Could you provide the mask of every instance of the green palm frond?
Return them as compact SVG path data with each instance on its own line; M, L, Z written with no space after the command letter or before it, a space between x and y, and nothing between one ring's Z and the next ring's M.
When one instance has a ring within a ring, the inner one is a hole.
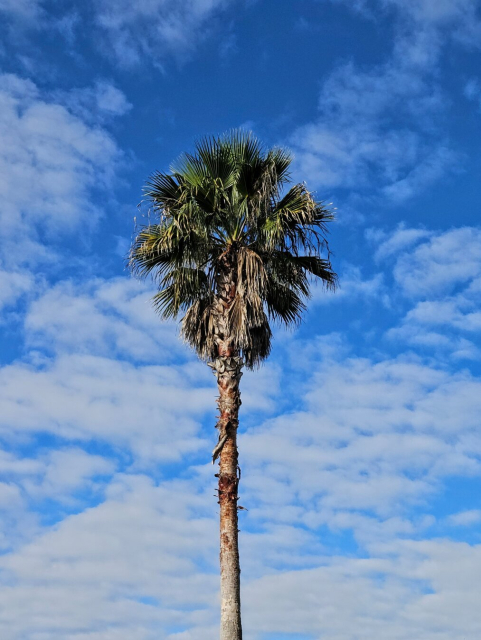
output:
M300 296L292 289L287 286L271 280L266 297L266 304L269 316L272 320L277 321L287 326L297 325L301 322L302 316L306 309L306 305Z
M158 284L160 291L153 298L154 306L161 316L165 319L175 318L178 314L180 310L186 310L199 298L203 298L208 296L209 288L209 279L207 274L203 270L184 267L165 269L164 276L160 278Z
M254 366L267 356L271 347L270 321L279 321L286 325L296 325L302 318L313 281L319 280L328 288L336 288L336 275L332 269L327 238L328 225L333 219L332 213L313 197L304 184L289 186L292 157L288 151L278 148L266 150L252 133L236 130L222 136L202 139L196 145L194 153L182 155L172 166L170 173L155 172L146 183L144 195L158 220L140 230L131 247L129 264L133 273L140 277L153 276L159 290L154 299L154 306L163 318L177 318L182 313L181 334L204 360L216 357L216 305L219 299L219 280L227 254L235 290L226 307L227 330L234 349L244 357L248 366Z

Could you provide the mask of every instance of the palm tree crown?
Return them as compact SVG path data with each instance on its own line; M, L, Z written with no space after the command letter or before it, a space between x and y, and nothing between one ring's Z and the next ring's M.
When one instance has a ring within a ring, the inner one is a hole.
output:
M145 195L159 221L141 228L131 248L130 267L135 274L144 277L150 274L155 278L159 291L154 298L155 307L164 319L176 318L182 313L181 334L203 360L211 360L217 357L218 313L219 300L225 299L228 326L223 329L229 336L231 351L242 358L250 369L268 356L271 344L270 320L290 325L300 321L312 280L317 278L329 288L336 287L336 275L332 270L326 236L326 223L333 218L332 213L313 197L303 183L289 186L291 155L285 150L277 148L266 151L252 134L234 131L223 136L206 138L197 143L194 154L184 154L171 168L170 173L155 172L146 184Z

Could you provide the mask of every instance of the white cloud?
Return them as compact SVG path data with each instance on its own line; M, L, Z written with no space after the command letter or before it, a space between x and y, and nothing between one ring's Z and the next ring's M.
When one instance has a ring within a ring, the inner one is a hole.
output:
M142 362L161 363L172 362L174 357L185 356L188 352L179 340L176 325L172 322L161 322L152 307L151 300L154 289L126 276L117 278L87 280L81 283L70 281L61 281L47 291L31 304L26 316L25 323L28 345L38 348L43 348L60 353L70 352L91 353L98 355L129 357Z
M0 615L1 636L7 640L25 636L54 639L77 638L108 638L150 640L168 635L168 628L213 622L213 613L207 609L215 602L218 580L215 573L217 542L215 522L209 517L212 498L193 484L180 481L167 482L157 486L144 476L118 476L109 487L105 502L80 514L69 517L55 527L46 531L20 550L1 559L3 572L2 599L5 604Z
M106 502L66 520L0 561L3 569L2 599L5 604L0 615L2 638L9 640L28 635L44 639L153 640L157 638L200 640L215 633L218 583L217 570L217 527L212 514L210 490L193 482L171 481L155 485L144 476L117 476L109 487ZM269 542L268 557L277 552L286 553L281 544L287 542L290 554L310 544L305 532L281 529L259 542L257 578L243 580L244 623L246 639L257 640L267 634L322 635L330 640L379 637L402 640L414 637L424 640L458 640L480 634L476 587L481 561L481 547L440 540L416 541L389 536L372 548L370 558L320 557L312 567L291 571L267 572L261 547ZM462 602L463 617L454 614Z
M40 4L39 0L0 0L0 13L2 12L10 17L24 19L32 19L38 16L40 11Z
M333 72L324 84L320 97L319 116L316 122L298 128L292 135L289 141L296 154L298 171L311 184L325 188L378 189L391 200L401 200L411 196L420 188L430 184L456 163L456 156L448 147L434 125L437 114L444 109L444 100L431 80L431 72L437 56L438 44L434 36L424 33L416 33L409 38L397 40L391 61L370 70L359 70L349 63Z
M18 548L35 537L40 529L37 515L29 510L27 495L21 483L42 472L43 464L39 461L32 459L18 458L14 454L0 450L0 549L2 553Z
M26 475L26 476L39 473L42 470L43 466L38 460L26 458L17 458L11 453L0 450L0 473L12 475Z
M52 242L82 225L84 232L92 228L101 214L100 210L90 199L92 191L110 185L121 154L111 136L101 128L89 126L61 105L48 101L31 81L12 75L2 75L0 79L0 134L2 138L2 148L0 154L0 196L2 200L1 232L3 256L6 263L33 263L48 257L48 249L43 241Z
M427 156L404 177L391 184L384 187L382 191L392 202L400 202L409 198L424 190L429 185L433 184L442 176L449 173L457 163L457 158L455 153L446 146L440 145L430 149Z
M382 0L384 4L396 6L402 12L409 14L418 21L425 23L445 23L468 20L470 17L474 17L476 6L476 0L436 0L435 2L432 0Z
M437 234L426 242L421 243L411 252L406 252L399 257L394 268L394 278L405 294L413 296L431 297L452 292L457 285L465 286L481 276L481 230L471 227L461 227Z
M319 363L319 353L310 346L311 358L298 363L302 371L280 384L285 398L295 386L298 397L302 375L305 411L277 417L240 435L242 475L241 504L248 506L242 538L246 638L258 639L265 633L320 634L333 640L348 638L360 627L370 637L433 640L442 606L451 613L444 627L447 640L478 632L474 606L461 622L452 613L456 603L469 593L471 576L457 581L457 567L479 562L477 548L440 541L421 543L401 539L421 533L430 519L408 518L407 505L422 507L449 474L480 475L479 380L465 373L455 374L412 360L369 361L335 354ZM5 640L37 632L39 638L103 638L152 640L156 637L202 639L216 632L217 548L212 466L198 467L194 480L154 483L140 476L116 476L106 491L106 501L35 535L33 540L2 559L5 577L2 598L7 604L0 619ZM4 391L2 420L13 430L46 430L69 439L92 438L131 450L141 458L176 460L189 453L189 441L199 433L195 420L212 407L213 389L199 388L208 373L200 363L171 367L137 367L90 356L58 355L57 360L32 367L16 364L6 369L0 386ZM24 488L56 496L65 480L71 494L97 474L113 470L99 458L83 457L79 449L68 449L43 460L40 472L24 460ZM321 527L335 531L352 530L371 557L362 559L325 557ZM120 301L132 293L116 279L110 288L104 280L89 290L89 303L98 313L100 300L110 299L112 307L127 317ZM292 610L289 620L274 618L275 607L290 599ZM345 616L326 615L342 605ZM171 448L177 455L164 459L162 453ZM5 457L11 469L21 462ZM302 351L295 343L291 349L298 357ZM33 607L24 606L37 593Z
M479 47L481 31L481 23L479 15L479 5L478 0L381 0L382 4L387 7L392 6L396 8L401 16L411 19L420 26L426 28L434 27L446 31L451 34L454 39L466 45Z
M1 434L12 446L29 444L29 437L54 437L60 448L38 449L33 459L5 452L0 457L0 472L6 477L3 506L0 546L11 554L3 557L3 593L10 603L0 616L0 635L9 640L23 634L52 639L102 638L153 640L159 637L180 637L175 630L194 627L191 638L215 633L218 541L215 522L214 471L209 461L216 431L202 433L200 421L208 414L213 428L215 420L215 381L206 365L184 357L185 365L137 365L113 359L114 355L142 362L164 362L181 349L173 325L160 323L150 307L148 288L127 277L78 283L61 282L30 304L25 328L31 345L55 352L54 360L34 352L28 362L16 362L1 369L2 409ZM272 396L278 391L279 371L271 365L257 374L243 378L243 415L273 409ZM177 463L182 459L189 475L195 474L195 481L172 481L157 487L145 477L111 476L117 466L157 469L158 462ZM57 515L65 518L52 528L41 527L32 512L47 499L60 504ZM86 501L96 501L106 493L106 502L66 518L62 509L84 509ZM189 455L199 453L206 464L197 470L188 466ZM105 457L82 450L85 442L103 451L111 451ZM39 590L39 596L27 611L25 604Z
M3 509L11 504L17 504L21 498L19 490L16 486L8 483L0 482L0 509Z
M97 477L111 476L115 470L115 464L113 460L89 453L77 447L68 447L60 449L51 449L43 452L41 448L35 452L35 457L21 457L10 452L0 450L0 477L5 478L18 493L18 499L14 505L20 506L25 496L34 502L47 498L68 503L75 503L77 499L76 491L89 489L93 490L98 488L95 484Z
M193 375L189 382L204 384L208 381L214 390L215 380L208 374L212 371L194 358L192 351L183 344L179 337L177 322L162 322L153 309L151 301L154 290L151 285L126 276L115 278L86 280L80 283L72 281L60 281L41 295L29 305L25 318L26 343L29 347L56 354L60 357L70 354L88 354L105 357L112 366L118 365L113 358L117 357L139 363L170 365L174 362L190 361L185 370L191 368ZM254 373L245 371L242 381L243 411L272 411L275 407L275 398L279 391L280 368L274 364L269 363ZM213 391L212 396L212 411L215 407Z
M0 636L6 640L174 640L204 640L217 634L218 545L212 465L191 466L192 457L208 462L216 432L201 429L204 418L214 425L215 380L206 367L186 354L173 324L161 324L150 307L148 288L126 278L61 281L30 303L25 321L26 347L37 350L0 370L1 434L16 453L0 451L0 490L2 566ZM460 640L481 635L476 587L481 566L480 548L442 540L417 541L434 522L428 500L453 473L472 480L480 477L480 379L465 372L454 373L416 358L348 358L332 338L313 338L306 346L293 342L289 361L297 360L294 372L273 364L243 378L243 407L252 428L240 435L242 476L241 503L249 507L241 523L246 640L284 633L344 640L382 637L388 640ZM347 65L330 76L321 97L322 120L298 133L306 169L320 170L325 184L361 188L363 183L378 184L381 193L394 200L408 197L449 169L455 159L429 121L444 105L430 78L440 49L439 34L428 32L396 43L393 60L370 71ZM39 241L88 224L102 214L92 203L92 190L108 183L120 152L101 124L107 117L125 114L130 107L125 95L107 81L49 98L33 84L14 76L4 76L1 94L6 141L0 185L9 233L29 231L31 251L40 251ZM397 290L417 304L406 316L406 326L427 329L419 339L454 341L432 328L477 332L481 321L475 307L481 289L479 229L460 229L443 233L399 227L392 235L371 231L378 261L391 260ZM98 0L96 14L106 50L115 51L126 65L188 54L203 35L205 24L227 3L211 0L176 3L158 0L129 4ZM348 267L336 300L384 299L387 277ZM7 307L34 289L34 277L12 267L0 273L0 303ZM468 4L442 2L436 5L406 2L411 16L438 26L456 22L457 8ZM323 531L333 536L353 533L366 558L346 557L333 557ZM57 524L47 527L33 511L45 500L60 503ZM479 509L453 514L444 524L466 527L479 522ZM147 467L157 478L171 472L173 462L184 480L164 481L132 474ZM40 442L55 440L57 448L21 454L37 437ZM257 411L274 412L280 395L279 415L262 423ZM389 114L395 109L401 121L400 134ZM296 409L281 416L282 409L295 398ZM103 503L84 508L92 493ZM458 339L458 353L473 346ZM68 507L84 511L65 518Z
M242 439L246 469L244 486L257 517L270 521L285 518L314 526L328 522L334 510L368 510L384 519L402 513L403 505L418 504L439 488L442 479L458 473L477 476L481 471L477 456L481 450L479 435L479 417L481 409L481 382L466 373L453 374L412 361L388 360L377 362L353 358L326 361L316 366L316 354L312 362L306 362L306 370L315 371L308 388L305 411L279 417L249 431ZM258 487L267 485L268 491L258 491Z
M74 46L78 33L82 30L91 30L94 34L93 40L98 50L107 55L115 65L130 68L147 63L163 69L167 61L172 58L178 62L186 61L195 51L198 45L215 31L217 19L226 8L234 4L237 0L138 0L134 3L127 0L86 0L86 13L77 11L75 5L60 13L53 11L51 4L42 0L0 0L0 14L4 14L17 28L21 26L32 29L55 30L61 34L70 48ZM230 34L219 50L223 56L235 47L235 35ZM116 104L115 109L126 107L111 90L107 96L109 108ZM21 55L22 61L27 63L29 67L34 67L36 60ZM73 52L78 55L76 47Z
M124 0L95 0L96 22L106 36L104 47L117 62L126 66L138 65L142 60L149 60L162 67L166 57L173 56L181 60L190 55L197 44L205 35L210 23L217 13L233 0L141 0L134 3Z
M396 287L392 292L394 298L400 293L416 303L409 309L400 323L387 332L388 337L406 342L411 345L434 348L439 352L447 352L457 359L479 359L480 350L472 341L473 335L481 330L481 315L478 308L481 298L481 230L475 227L461 227L444 231L435 232L422 229L411 229L401 225L391 234L376 230L369 230L368 238L378 245L375 256L378 261L394 261L393 274Z
M383 10L385 15L386 10L395 9L398 15L402 19L411 21L419 27L427 28L450 28L455 37L471 44L471 37L476 33L479 22L477 14L478 0L353 0L332 0L344 3L351 8L358 11L364 12L371 17L379 16L379 9Z
M21 437L38 432L51 433L61 438L85 441L96 440L127 448L144 460L160 460L175 461L206 446L206 458L209 445L200 438L198 420L207 412L213 412L215 407L213 402L214 390L203 381L208 375L203 365L194 363L178 366L150 366L136 367L127 363L88 355L63 355L39 368L33 365L13 364L1 369L3 410L0 429L5 435Z
M34 282L33 276L27 272L23 272L5 271L0 269L0 310L16 303L19 298L32 289Z
M75 502L75 493L79 490L92 489L95 476L111 476L115 469L115 463L101 456L89 454L80 448L66 448L68 449L51 450L42 461L42 473L34 477L29 477L22 483L25 491L36 500L44 498L50 498L54 500L66 502Z
M472 510L465 511L453 514L448 518L449 523L456 526L471 526L477 524L481 521L481 510L472 509Z
M178 481L155 484L143 476L119 476L111 483L105 503L69 518L24 547L1 559L4 575L1 598L6 604L0 616L3 639L8 640L35 633L40 638L152 640L156 637L199 640L215 632L218 582L217 571L217 528L212 513L210 491L204 486ZM370 558L320 557L312 567L298 570L267 573L261 548L258 552L258 578L243 580L244 623L246 639L257 640L265 634L284 633L318 635L334 640L350 639L355 632L359 638L381 637L390 639L453 640L477 636L480 630L476 591L481 559L480 547L440 540L416 541L387 536L372 548ZM290 554L310 544L304 532L281 530L259 542L259 548L269 541L268 560L274 552L286 553L281 544L287 542ZM462 602L463 616L455 615Z
M481 22L477 15L477 0L422 0L376 0L363 2L345 2L351 9L364 11L375 21L390 15L388 9L396 10L390 21L394 31L392 55L383 64L362 68L350 63L338 67L324 80L320 96L318 117L312 122L297 128L288 140L296 153L298 176L323 189L342 188L380 196L389 201L399 203L421 192L444 176L457 170L462 158L450 142L440 116L446 113L448 102L439 82L439 64L443 49L451 37L468 45L480 46Z
M407 314L405 321L429 325L446 325L467 331L481 331L481 312L477 311L462 313L462 301L456 298L452 298L442 301L428 301L418 303L415 308Z
M264 577L246 587L244 598L247 625L258 632L251 636L257 640L264 633L280 634L288 633L332 640L380 638L388 640L461 640L477 637L481 632L477 591L477 575L481 566L481 547L443 541L399 542L392 543L393 558L380 557L357 559L335 558L324 566L304 571L286 572Z
M481 355L481 351L477 345L468 339L442 331L438 331L417 322L411 322L412 318L408 315L399 326L391 329L387 331L386 336L391 340L409 345L415 348L419 347L428 349L434 352L439 359L448 354L449 358L456 361L463 360L477 361Z
M388 233L380 229L372 228L366 230L366 236L369 241L376 245L375 260L381 260L406 249L416 244L420 241L431 236L433 232L426 229L407 228L405 224L401 223L394 232Z
M40 432L50 433L68 440L97 440L126 448L144 463L153 460L174 461L205 448L206 461L215 439L213 428L208 440L200 434L200 420L208 414L215 423L215 380L209 368L194 358L178 339L178 331L173 323L161 323L151 308L151 292L135 280L126 277L107 280L99 279L76 285L72 282L60 282L30 304L25 325L28 345L38 350L26 362L15 362L0 369L3 408L0 431L16 439ZM243 413L272 411L275 407L273 400L279 390L279 371L273 364L243 378ZM52 357L42 355L46 350Z
M473 78L466 84L464 92L465 96L470 100L478 103L478 107L481 111L481 87L479 82L477 78Z
M339 274L339 287L335 292L327 291L320 285L314 286L312 290L313 296L312 303L317 304L338 303L356 303L360 298L365 300L374 299L383 299L386 303L383 274L378 273L370 278L364 279L361 270L357 267L347 264L344 267Z
M131 110L132 105L127 99L124 93L111 83L105 80L97 80L93 86L73 89L69 91L57 92L54 94L61 103L68 107L70 112L80 117L85 121L102 121L115 116L123 116Z

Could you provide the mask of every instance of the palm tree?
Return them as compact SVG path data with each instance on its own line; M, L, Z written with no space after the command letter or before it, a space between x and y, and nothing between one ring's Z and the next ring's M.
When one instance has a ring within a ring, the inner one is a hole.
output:
M239 387L243 366L253 369L270 354L272 336L271 321L292 325L300 322L312 280L318 279L329 288L335 288L336 276L331 267L325 225L334 217L301 183L288 187L291 155L280 147L266 151L252 134L234 130L224 136L206 138L197 143L195 153L183 155L171 168L170 173L155 172L146 184L145 195L157 222L141 228L131 247L129 264L133 273L139 277L154 276L159 291L152 300L162 319L180 318L181 336L213 370L218 382L218 441L213 451L213 463L219 456L218 493L220 508L221 640L240 640L242 636L240 601L240 573L238 543L238 495L239 475L237 442L238 414L241 403Z

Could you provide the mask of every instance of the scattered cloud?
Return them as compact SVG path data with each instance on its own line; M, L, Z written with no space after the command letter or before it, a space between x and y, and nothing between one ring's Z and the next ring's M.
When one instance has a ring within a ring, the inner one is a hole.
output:
M380 231L370 231L367 236L379 245L375 255L378 261L393 261L394 295L398 292L407 297L411 304L399 324L387 332L389 338L416 346L431 348L438 352L449 352L454 359L479 359L480 352L472 337L481 330L481 315L478 309L481 298L481 233L477 227L461 227L441 232L435 232L401 226L390 235Z
M2 596L6 598L0 619L1 637L10 640L27 635L54 639L101 638L152 640L159 637L159 628L165 638L170 630L213 621L213 612L208 609L218 588L218 580L214 570L217 547L214 521L211 517L210 500L203 490L183 481L166 482L156 486L145 476L119 476L109 485L105 502L82 513L65 518L58 526L45 531L22 549L0 559L4 585ZM161 601L162 608L155 605Z
M478 79L474 78L469 80L465 87L464 94L468 99L477 103L480 111L481 111L481 86Z
M475 0L447 0L435 3L430 1L377 0L373 2L348 3L350 8L365 11L373 21L385 18L387 9L396 9L397 19L393 21L394 33L392 53L386 62L370 67L361 67L349 62L334 69L323 83L319 100L318 115L315 121L296 128L288 140L296 154L298 175L308 179L309 184L325 189L349 189L372 198L376 195L387 202L400 203L423 191L442 177L458 170L463 158L446 135L444 121L449 105L439 80L439 67L442 51L450 35L466 44L475 44L474 33L481 33L481 22L476 15L477 7ZM470 82L466 95L475 97L476 83Z
M152 288L125 275L119 278L86 280L80 283L72 281L60 281L32 302L25 319L28 344L32 347L45 349L55 353L88 353L110 357L130 358L136 361L153 363L172 362L173 358L185 358L188 353L179 340L177 327L174 322L162 323L151 306Z
M344 303L349 303L356 304L359 299L368 300L376 300L383 299L386 304L388 299L385 296L384 279L383 274L377 273L370 278L364 279L359 268L352 265L345 265L339 275L339 287L335 292L327 291L322 286L317 286L313 287L313 304Z
M474 36L478 34L480 25L477 0L438 0L434 2L430 0L355 0L351 2L344 0L332 0L336 2L340 2L357 11L363 12L372 19L380 17L380 9L384 18L389 10L395 10L399 19L411 22L419 28L430 29L434 28L441 29L448 29L453 37L467 44L475 44Z
M32 465L41 461L41 472L23 482L23 490L34 500L38 501L49 499L69 503L75 503L77 491L83 491L87 488L94 489L95 479L99 476L111 476L115 470L115 462L98 455L89 454L81 448L71 448L52 450L40 459L32 460Z
M17 361L0 369L0 377L4 381L3 392L4 410L0 430L14 440L47 432L62 439L84 442L98 441L127 448L134 459L146 464L150 460L177 461L182 455L196 454L203 448L206 461L215 438L213 430L208 439L201 433L203 416L210 415L214 424L215 404L215 380L207 366L196 359L178 338L178 327L173 323L161 323L151 307L151 293L145 285L127 277L106 280L100 279L75 284L71 281L60 282L30 302L25 321L26 343L34 351L22 362ZM279 392L280 370L271 364L254 376L246 374L243 386L243 412L270 412L275 409L274 398Z
M416 536L434 521L408 515L407 504L429 509L425 501L451 473L479 478L481 445L479 437L479 380L467 374L454 374L411 360L367 361L355 357L341 358L338 353L323 363L307 363L305 410L275 417L241 435L242 503L247 506L242 541L246 561L243 596L246 627L254 640L266 633L324 634L329 639L348 637L354 627L367 637L379 636L402 640L415 637L432 640L438 636L440 615L446 640L479 633L479 618L471 592L479 571L480 547L443 540L415 540ZM111 632L121 639L153 640L155 633L167 638L200 638L215 627L218 582L212 468L208 464L191 470L192 478L155 482L145 476L131 473L114 475L103 488L103 502L39 531L32 540L2 557L4 609L0 619L6 640L34 632L53 638L102 637ZM156 396L154 414L161 419L174 403L185 414L188 406L199 416L192 388L185 398L179 398L181 377L173 378L172 368L165 372L173 386L158 378L149 386L145 369L142 390L129 379L127 388L119 371L108 371L110 405L95 417L107 387L100 380L102 362L96 358L90 371L98 372L91 384L79 378L93 405L86 419L82 417L85 405L75 394L67 394L70 411L57 387L54 404L65 412L62 421L43 414L37 398L52 397L37 376L34 394L27 375L22 377L29 412L38 416L38 424L56 423L57 436L75 413L77 422L101 439L111 420L110 442L125 435L126 396L136 395L136 424L129 427L135 439L155 446L151 436L134 428L146 420L138 411L148 397ZM98 473L111 474L114 468L97 455L89 456L71 447L35 461L3 456L7 470L31 493L53 494L82 485ZM370 557L326 555L322 532L351 531ZM71 357L58 377L67 390L78 369ZM179 413L166 421L185 442L187 434ZM474 523L474 515L456 516L450 524L458 526ZM16 500L14 484L4 490L5 506ZM24 608L28 595L41 589L33 607ZM462 599L466 615L461 619L452 612ZM284 600L292 608L288 617L278 616ZM345 615L331 615L341 605ZM82 438L77 431L66 437Z
M121 154L114 139L102 128L88 125L80 118L72 114L64 105L50 101L33 82L14 75L2 75L0 79L0 131L3 142L0 154L0 194L2 201L0 233L2 237L2 255L6 265L33 264L49 258L49 243L54 244L81 225L84 231L93 227L101 215L101 211L91 200L92 192L112 183Z
M0 12L9 17L14 19L31 20L39 16L40 10L40 0L0 0Z
M213 413L213 387L205 382L207 376L202 365L193 363L179 366L135 366L125 362L87 355L63 355L51 362L47 362L40 369L34 365L16 363L1 369L3 414L0 429L6 438L20 438L37 433L48 433L62 439L86 442L97 440L108 443L115 447L124 446L142 460L175 461L204 447L208 450L208 443L201 437L199 420L208 412Z
M398 285L406 295L414 297L434 297L451 293L459 286L467 287L472 291L477 290L480 283L478 282L481 272L481 230L474 227L460 227L445 232L441 232L421 243L412 251L407 251L401 255L396 262L394 269L394 277Z
M312 373L304 400L305 410L274 418L250 431L241 439L246 468L246 485L252 510L270 522L283 518L315 528L329 523L333 513L346 510L375 514L382 519L402 514L407 505L420 504L440 488L442 479L460 473L477 477L481 474L478 456L481 449L481 441L478 437L481 393L480 380L466 373L454 374L408 359L374 361L352 357L327 359L318 365L314 356L313 362L305 365ZM267 482L270 488L265 494L256 489Z
M0 270L0 309L22 315L20 355L0 368L0 549L1 590L0 636L6 640L204 640L217 634L218 548L213 469L208 458L215 438L215 379L179 341L174 323L161 324L150 307L150 287L125 277L95 278L81 274L49 284L32 266L65 249L64 238L87 237L103 214L95 194L114 185L122 154L108 126L134 108L117 83L96 76L87 86L53 91L13 74L0 76L0 173L2 266ZM481 234L476 226L437 230L400 225L390 232L373 228L366 232L375 262L342 266L341 288L334 298L317 289L314 304L371 302L395 326L362 358L342 332L300 340L299 334L279 337L277 361L243 378L240 444L242 522L243 602L248 640L280 635L331 640L382 638L389 640L459 640L481 636L477 587L481 563L481 546L448 540L447 535L473 537L481 516L476 504L447 504L441 516L433 506L453 478L460 478L478 496L481 476L481 380L476 371L460 370L451 359L480 357L475 340L481 328ZM396 15L392 48L383 62L370 67L343 61L323 82L316 121L296 128L291 137L300 172L312 185L351 190L371 200L397 203L410 198L455 169L461 159L443 124L450 105L441 87L440 63L447 38L477 47L480 26L474 0L368 0L348 3L373 18ZM73 49L84 27L95 34L96 44L115 64L130 70L186 60L216 27L216 19L234 0L143 0L136 2L96 0L54 19L39 2L0 0L0 11L10 23L50 27ZM215 45L224 58L241 46L232 30ZM479 103L479 82L472 77L465 86L465 97ZM119 254L125 254L126 237L112 236ZM443 357L422 357L427 348ZM407 346L419 352L395 355Z
M209 24L218 12L233 0L150 0L144 0L134 3L124 0L95 0L95 22L107 38L104 43L105 50L118 63L127 67L134 67L146 59L163 68L166 58L172 56L178 60L184 60L192 53L199 41L203 39L209 28Z
M382 4L396 8L400 15L412 20L420 26L426 28L432 27L447 31L456 40L466 45L479 47L479 37L481 33L481 22L479 14L479 5L478 0L438 0L434 2L430 0L381 0Z
M426 640L463 640L468 637L476 637L481 631L476 594L477 575L481 561L481 547L443 541L395 541L391 545L392 557L374 557L366 559L335 558L318 568L266 576L246 587L244 601L248 625L259 633L252 638L262 637L262 633L281 634L290 633L300 637L318 637L320 632L326 640L342 640L352 637L353 630L359 640L382 637L388 640L409 640L414 637Z
M471 526L477 524L481 522L481 510L468 510L453 514L449 518L449 523L455 526Z
M401 223L394 232L388 233L382 229L370 228L366 230L365 234L367 239L376 245L375 259L380 260L396 254L403 250L407 249L411 246L418 243L421 239L429 238L433 232L427 229L409 228L405 224Z
M19 298L32 289L34 282L33 276L29 272L15 271L8 271L0 270L0 310L3 310L3 308L15 305Z
M73 89L66 92L58 92L55 94L59 101L67 107L71 113L79 117L86 122L93 121L102 122L110 118L117 116L123 116L131 110L132 105L127 99L124 93L111 83L104 80L97 80L94 85L82 88Z
M363 191L375 189L391 200L397 201L411 197L422 185L423 189L456 164L456 154L433 126L445 106L443 96L431 80L432 62L429 58L439 45L430 35L416 34L406 40L398 40L392 58L386 63L368 70L358 69L351 63L334 70L322 87L319 105L319 116L316 122L302 126L293 133L289 141L295 151L299 175L307 177L309 183L319 187L353 189Z

